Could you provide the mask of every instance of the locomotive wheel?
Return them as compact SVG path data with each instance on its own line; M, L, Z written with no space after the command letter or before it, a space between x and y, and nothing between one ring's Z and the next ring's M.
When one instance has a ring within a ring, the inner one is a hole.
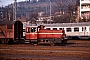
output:
M54 43L50 43L50 46L54 46Z
M2 44L2 41L0 39L0 44Z
M65 45L65 39L64 41L63 39L61 44L64 45Z
M10 45L14 44L13 43L13 40L9 40L8 43Z
M39 44L34 44L34 46L37 46Z
M67 40L63 42L65 43L66 44L67 44Z

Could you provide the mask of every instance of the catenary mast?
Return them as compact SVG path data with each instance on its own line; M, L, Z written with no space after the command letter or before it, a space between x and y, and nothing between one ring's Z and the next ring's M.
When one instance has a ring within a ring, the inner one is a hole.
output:
M14 0L13 11L13 21L16 21L16 4L17 0Z

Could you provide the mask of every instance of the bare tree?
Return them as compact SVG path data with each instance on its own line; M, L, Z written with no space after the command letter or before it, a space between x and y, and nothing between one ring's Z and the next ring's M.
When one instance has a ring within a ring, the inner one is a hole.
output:
M3 10L2 15L3 13L3 20L12 21L13 19L13 12L12 8L6 7L4 7Z
M69 16L67 15L61 15L63 16L58 16L60 17L56 16L53 18L55 20L52 22L57 23L69 23Z
M70 23L76 22L75 18L76 20L76 7L77 9L76 5L76 1L74 0L69 0L67 4L68 4L67 8L68 7L67 11L68 10L70 21Z
M76 3L76 22L81 22L80 13L80 0L77 0Z
M62 14L64 10L64 7L63 0L55 0L56 6L57 11L61 13L58 14Z
M36 20L38 19L37 16L38 18L38 13L33 12L33 13L30 14L30 19L29 19L31 23L32 24L36 24Z
M59 14L59 15L63 16L63 14L67 13L65 14L70 14L68 15L69 17L70 24L72 22L75 22L75 18L76 14L75 16L76 4L76 0L55 0L55 1L57 5L56 7L57 7ZM65 19L65 16L64 17Z
M71 3L68 5L68 8L69 15L70 21L70 23L75 22L75 17L74 19L75 15L75 11L76 7L75 4Z

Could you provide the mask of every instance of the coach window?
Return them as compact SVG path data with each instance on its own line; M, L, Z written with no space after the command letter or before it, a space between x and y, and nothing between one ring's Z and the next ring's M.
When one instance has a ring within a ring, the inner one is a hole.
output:
M25 29L23 29L23 32L25 32Z
M86 27L82 27L82 31L85 31L86 29Z
M57 28L53 28L53 30L57 30Z
M50 30L50 28L46 28L46 30Z
M62 28L59 28L59 30L62 30Z
M75 29L74 27L74 32L79 32L79 28L77 26Z
M31 30L30 28L31 32L36 32L36 28L31 28Z
M66 28L67 33L68 32L71 32L71 28Z

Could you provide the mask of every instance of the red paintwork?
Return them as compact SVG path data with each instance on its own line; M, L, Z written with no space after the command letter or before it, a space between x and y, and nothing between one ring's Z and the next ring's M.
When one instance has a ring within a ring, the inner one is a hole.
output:
M37 33L26 33L25 37L26 35L26 39L38 40L37 39Z
M7 32L7 38L14 38L13 31L12 29L8 29Z
M12 24L12 29L7 29L7 25L2 25L4 26L0 26L0 27L3 32L4 33L0 33L0 38L13 38L14 40L14 26Z
M34 33L30 33L30 39L33 39L37 40L38 36L37 38L37 33L36 32Z
M37 40L37 32L31 33L30 31L30 27L26 27L26 36L25 34L26 38L26 39L35 40Z
M26 39L30 39L30 34L28 33L26 33L25 37L26 35Z
M40 30L38 34L38 38L62 38L62 34L59 33L62 33L62 30Z
M40 38L63 38L63 31L61 30L50 30L40 29L38 30L36 31L38 32L30 33L26 33L26 39L34 40L38 40ZM31 27L26 27L26 29L29 29ZM36 28L38 28L37 26Z

